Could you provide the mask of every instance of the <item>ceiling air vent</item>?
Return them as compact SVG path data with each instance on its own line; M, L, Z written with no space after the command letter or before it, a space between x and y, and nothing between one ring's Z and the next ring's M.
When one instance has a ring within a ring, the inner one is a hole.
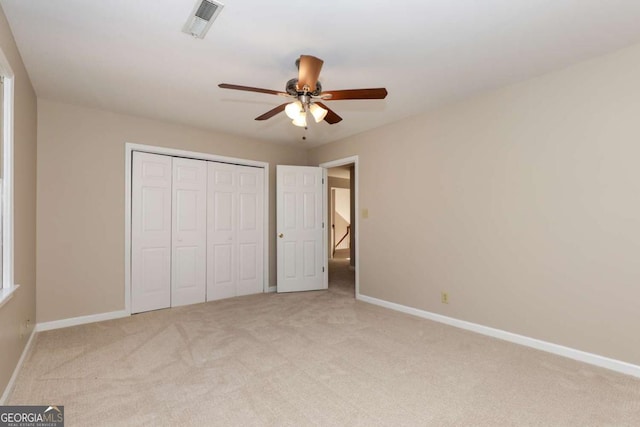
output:
M203 39L214 21L221 11L225 4L212 0L199 0L196 4L192 12L183 29L184 32L198 38Z

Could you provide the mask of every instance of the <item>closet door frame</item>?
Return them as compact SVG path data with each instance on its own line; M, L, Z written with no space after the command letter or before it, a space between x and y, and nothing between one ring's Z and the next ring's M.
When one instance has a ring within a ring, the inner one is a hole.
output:
M131 219L132 194L131 190L132 178L132 156L134 151L171 156L233 164L238 165L262 168L264 170L263 217L263 293L274 292L275 286L271 287L269 283L269 199L269 164L265 162L229 157L212 154L155 146L126 142L125 147L125 250L125 278L124 283L125 313L131 314Z

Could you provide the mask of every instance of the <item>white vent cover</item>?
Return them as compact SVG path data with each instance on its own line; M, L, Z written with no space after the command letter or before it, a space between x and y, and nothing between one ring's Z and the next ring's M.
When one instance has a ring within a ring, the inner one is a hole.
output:
M218 1L212 0L199 0L195 6L183 29L184 32L198 38L203 39L214 21L221 11L224 6L224 4Z

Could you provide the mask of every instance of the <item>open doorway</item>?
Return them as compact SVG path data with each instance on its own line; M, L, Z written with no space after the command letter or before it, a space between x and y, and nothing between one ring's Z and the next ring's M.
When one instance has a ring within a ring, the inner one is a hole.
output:
M346 187L331 186L330 191L329 205L331 222L331 244L332 250L331 259L350 259L351 241L351 236L350 197L349 181ZM330 182L336 179L329 175Z
M356 211L355 204L355 163L348 163L337 166L327 168L328 213L329 225L328 247L329 251L328 258L328 280L329 290L350 295L356 297L356 276L355 272L356 262L355 250L356 246L355 241L355 216Z

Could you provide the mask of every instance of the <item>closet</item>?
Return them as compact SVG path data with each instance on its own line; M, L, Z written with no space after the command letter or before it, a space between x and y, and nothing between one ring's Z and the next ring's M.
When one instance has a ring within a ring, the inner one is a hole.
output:
M264 170L260 168L134 151L132 161L131 212L131 306L134 313L263 292L264 214Z

